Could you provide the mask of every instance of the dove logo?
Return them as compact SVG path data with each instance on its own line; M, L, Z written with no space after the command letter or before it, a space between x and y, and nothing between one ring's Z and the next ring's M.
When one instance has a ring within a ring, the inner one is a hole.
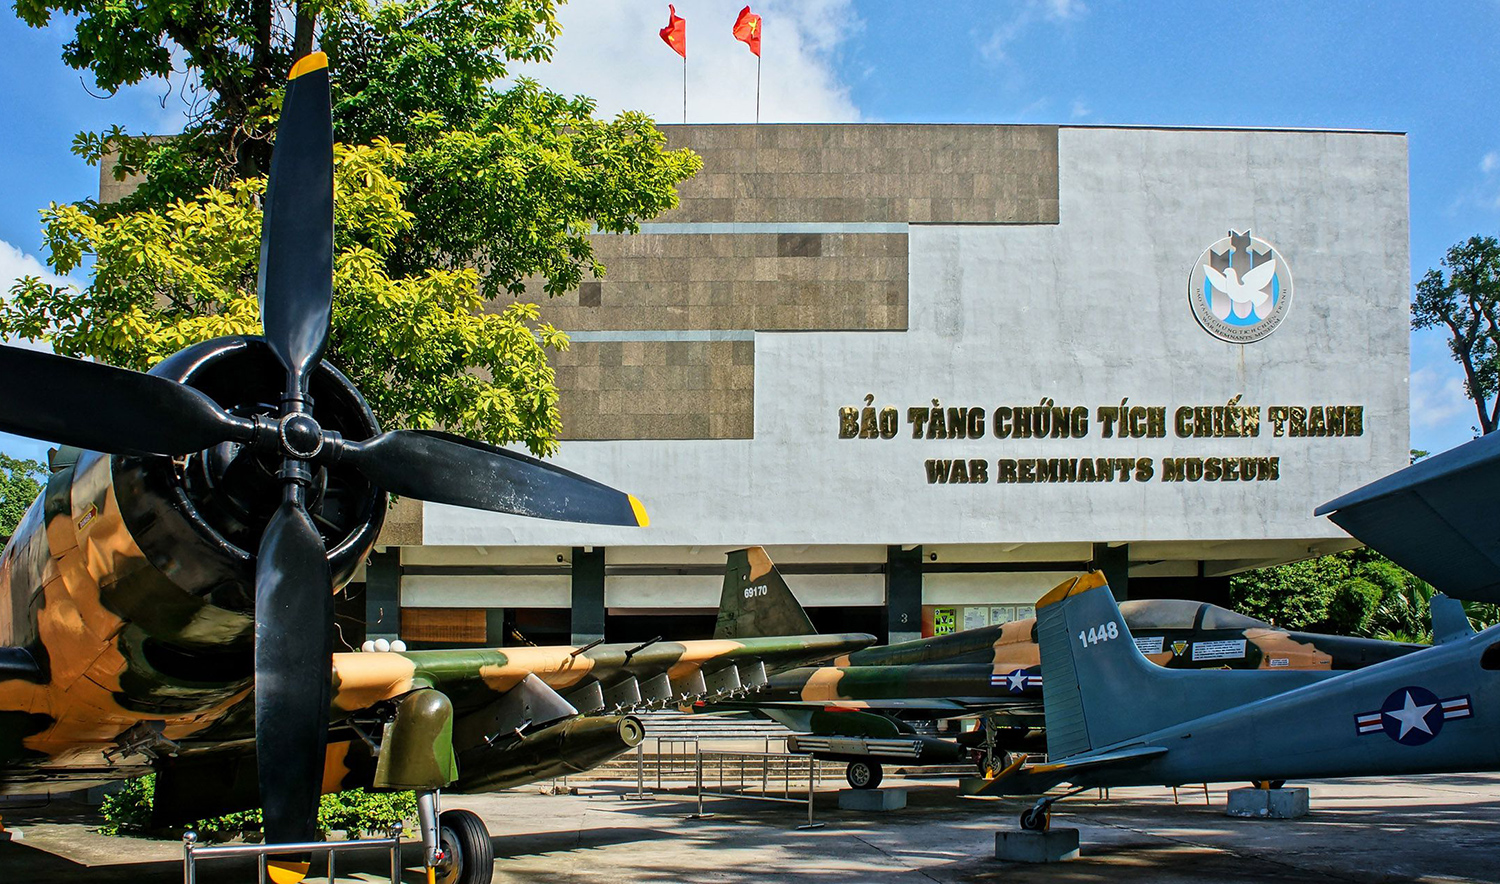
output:
M1190 306L1199 324L1214 337L1233 343L1248 344L1266 337L1282 322L1291 306L1293 287L1291 273L1280 253L1268 243L1251 235L1249 229L1242 233L1230 230L1228 235L1205 250L1194 266L1189 283Z

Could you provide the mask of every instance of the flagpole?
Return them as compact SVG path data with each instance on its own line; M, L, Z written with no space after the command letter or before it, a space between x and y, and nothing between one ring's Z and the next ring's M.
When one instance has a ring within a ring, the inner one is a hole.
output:
M756 115L755 119L757 124L759 123L760 107L761 68L761 58L757 52L757 84L756 107Z
M687 62L685 52L683 55L683 123L686 124L687 110Z

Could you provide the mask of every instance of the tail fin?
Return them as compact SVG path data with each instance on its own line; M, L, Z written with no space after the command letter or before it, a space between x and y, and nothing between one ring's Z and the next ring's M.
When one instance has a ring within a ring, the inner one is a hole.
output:
M718 639L752 638L816 634L813 624L762 547L752 547L730 552L728 556L718 617L714 637Z
M1155 730L1289 690L1336 674L1332 672L1273 670L1194 670L1166 669L1149 662L1138 649L1101 572L1093 572L1058 586L1037 602L1037 630L1043 679L1048 755L1053 761L1119 743Z
M1432 622L1433 644L1442 644L1447 642L1472 636L1475 632L1462 603L1441 593L1435 593L1430 600Z

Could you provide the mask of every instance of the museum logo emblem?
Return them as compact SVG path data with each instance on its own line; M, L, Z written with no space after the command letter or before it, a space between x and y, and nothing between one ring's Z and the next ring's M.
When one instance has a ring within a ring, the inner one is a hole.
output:
M1232 343L1252 343L1266 337L1282 322L1291 306L1293 289L1291 273L1282 255L1266 241L1253 236L1248 229L1242 233L1232 230L1202 253L1192 271L1189 282L1189 303L1195 318L1213 336Z

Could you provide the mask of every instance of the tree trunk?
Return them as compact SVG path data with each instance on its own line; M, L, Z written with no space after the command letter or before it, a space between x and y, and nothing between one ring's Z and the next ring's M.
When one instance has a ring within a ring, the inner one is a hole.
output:
M314 29L315 21L312 14L299 5L296 17L293 44L293 57L295 61L311 53L314 37Z

